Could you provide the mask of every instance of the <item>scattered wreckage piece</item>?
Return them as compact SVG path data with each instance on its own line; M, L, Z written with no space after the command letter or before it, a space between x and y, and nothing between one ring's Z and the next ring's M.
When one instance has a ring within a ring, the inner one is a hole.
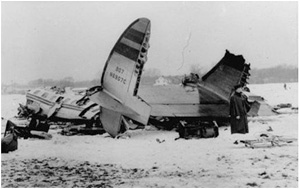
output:
M215 138L219 136L219 132L217 123L214 121L209 121L203 122L205 121L192 122L180 121L177 127L177 132L179 133L179 137L174 140L177 140L181 138L185 139L198 138Z
M256 140L240 140L239 142L244 144L246 148L247 147L252 148L252 149L260 147L273 147L277 146L279 147L292 143L298 139L294 138L288 138L283 136L275 135L274 135L270 133L260 133ZM238 144L238 142L234 143L237 144Z
M282 103L280 104L279 104L273 107L274 111L275 111L279 114L297 114L298 112L298 107L293 107L291 103Z
M264 98L258 95L254 94L249 91L243 91L243 94L247 96L248 100L251 104L251 107L248 113L248 116L252 117L259 116L269 116L278 115L278 113L273 107L268 104Z
M15 124L8 120L6 126L4 134L4 136L1 140L1 153L7 153L11 151L14 151L18 149L18 137L15 131Z
M77 135L94 135L101 134L105 133L105 130L101 127L88 127L85 125L70 125L68 126L63 128L60 134L68 136Z
M15 117L7 121L6 128L10 129L8 128L12 127L13 129L15 134L20 138L28 139L29 138L36 138L50 140L52 137L52 135L48 133L49 129L49 124L46 123L46 121L34 118L26 119L22 119Z
M292 108L292 104L290 103L282 103L277 105L273 108L276 110L283 108Z

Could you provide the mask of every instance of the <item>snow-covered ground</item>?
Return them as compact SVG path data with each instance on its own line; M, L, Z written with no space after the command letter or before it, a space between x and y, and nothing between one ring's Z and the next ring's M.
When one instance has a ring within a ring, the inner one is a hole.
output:
M48 131L54 136L51 140L27 139L18 139L18 150L10 153L1 155L1 187L8 187L135 187L185 187L206 188L217 187L221 188L234 187L261 187L265 188L284 187L294 188L298 187L298 141L280 147L263 144L254 149L248 148L241 144L235 146L233 142L238 139L255 139L262 132L266 132L269 126L274 130L270 133L291 138L298 138L298 114L282 114L275 116L249 118L249 125L250 133L246 135L231 135L229 127L220 127L220 137L207 139L173 140L179 136L176 131L159 131L149 126L143 129L129 131L130 138L124 139L113 139L106 134L91 136L61 136L56 129ZM298 83L287 83L288 90L284 89L283 84L249 85L251 92L263 96L270 105L274 106L281 103L291 103L293 107L298 107ZM2 95L1 117L9 118L15 115L18 103L25 103L25 97L21 95ZM6 122L2 120L2 129Z
M251 92L252 93L263 96L271 106L274 106L281 103L291 103L293 107L298 107L298 83L286 83L287 87L287 90L284 89L284 83L280 84L276 83L277 84L258 84L248 85L249 88Z

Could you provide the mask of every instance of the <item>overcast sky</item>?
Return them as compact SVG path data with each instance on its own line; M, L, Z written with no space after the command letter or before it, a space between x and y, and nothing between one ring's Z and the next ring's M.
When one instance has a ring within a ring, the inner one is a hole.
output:
M242 54L247 62L251 63L251 68L266 68L283 64L297 66L298 60L298 20L298 7L297 2L180 2L94 2L72 2L2 2L1 25L1 62L2 82L8 84L12 82L24 83L38 78L51 79L61 79L70 76L77 80L87 80L99 78L109 53L122 32L136 19L140 17L148 17L151 21L151 32L149 53L145 69L157 68L165 75L173 75L189 73L192 64L198 64L205 70L209 69L223 57L226 49L235 54Z

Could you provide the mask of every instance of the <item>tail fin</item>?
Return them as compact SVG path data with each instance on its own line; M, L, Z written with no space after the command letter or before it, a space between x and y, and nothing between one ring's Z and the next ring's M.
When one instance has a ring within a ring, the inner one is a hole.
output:
M147 54L149 46L150 30L150 21L146 18L141 18L136 20L126 29L117 42L111 52L104 68L102 77L101 82L102 87L108 91L113 94L118 98L123 101L124 95L122 94L127 93L136 96L138 89L143 68L144 65L147 60Z
M250 64L246 64L244 59L242 55L237 55L231 54L227 49L225 55L221 60L220 60L218 64L213 67L207 74L202 77L201 85L203 89L208 89L212 91L220 97L225 101L229 101L230 96L232 92L234 86L238 84L246 85L249 76ZM206 94L200 91L200 103L204 103L210 99L210 98L204 95Z
M150 30L150 21L146 18L141 18L134 21L124 32L116 43L109 56L104 68L101 80L101 88L93 94L90 98L102 107L102 111L100 117L103 127L108 133L114 137L121 132L122 116L126 116L134 120L143 124L147 124L150 115L151 107L140 98L137 95L144 64L147 60L147 54L149 46Z

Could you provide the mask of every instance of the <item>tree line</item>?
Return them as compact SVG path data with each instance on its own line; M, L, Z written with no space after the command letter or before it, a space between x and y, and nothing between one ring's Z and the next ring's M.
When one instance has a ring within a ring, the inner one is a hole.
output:
M250 84L254 84L273 83L281 83L298 82L298 69L297 67L282 65L280 66L278 66L270 68L260 69L256 69L250 70L250 74L251 74L249 81Z
M250 85L251 84L276 83L281 83L298 82L298 68L292 66L280 65L282 66L271 67L273 68L257 69L255 68L249 71L251 75L248 81ZM71 77L66 77L60 80L48 79L44 79L40 78L35 80L33 80L24 85L14 83L7 85L2 84L1 89L2 93L6 91L7 88L22 89L26 89L30 88L51 86L64 87L78 88L89 87L95 86L100 84L100 78L92 80L80 81L76 81ZM153 85L158 78L162 76L160 70L153 68L149 68L144 71L141 80L141 85ZM180 84L182 79L185 75L177 75L173 76L163 76L164 78L169 80L172 84ZM190 72L197 73L200 77L205 74L202 70L199 65L191 65ZM187 75L190 73L186 73Z
M260 69L255 68L250 70L250 74L251 74L248 81L249 84L255 84L276 83L283 83L298 82L298 68L293 66L280 65L275 67ZM147 74L143 75L142 80L142 84L154 84L156 79L157 79L162 75L156 73L160 73L161 72L154 72L152 69L150 73L155 73L157 74ZM196 65L191 65L190 69L190 73L196 73L201 77L208 72L203 72L203 70L200 66L195 64ZM163 77L169 80L170 80L172 84L179 84L184 76L185 75L177 75L175 76L165 76Z

